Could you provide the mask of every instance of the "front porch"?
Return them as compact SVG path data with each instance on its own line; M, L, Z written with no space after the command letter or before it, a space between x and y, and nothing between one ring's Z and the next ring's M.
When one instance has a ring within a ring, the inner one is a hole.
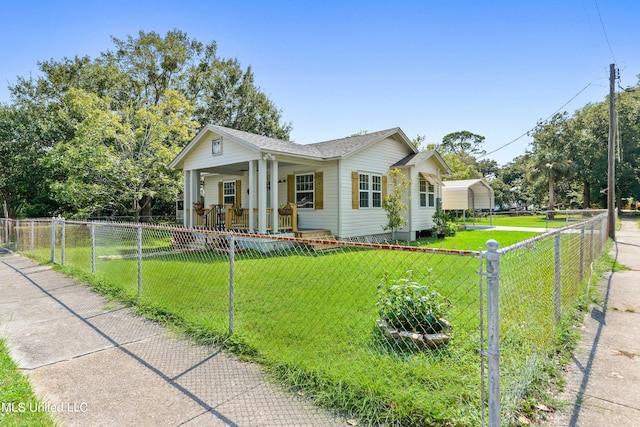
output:
M253 231L259 229L259 220L260 216L258 207L253 209L253 215L250 215L250 209L235 207L230 204L225 205L211 205L207 208L197 209L193 208L194 227L207 228L212 230L231 231L229 230L242 231ZM298 232L297 215L297 206L290 202L285 209L278 209L266 208L266 224L268 224L265 231L269 233L280 232ZM185 215L191 217L190 209L186 209ZM251 227L251 218L253 218L253 227ZM276 227L273 226L275 220Z

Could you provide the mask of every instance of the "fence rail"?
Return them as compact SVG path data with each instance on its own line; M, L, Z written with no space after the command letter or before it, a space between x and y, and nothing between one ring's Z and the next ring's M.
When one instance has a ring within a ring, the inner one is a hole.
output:
M71 221L62 219L1 220L3 245L44 262L51 261L91 274L102 289L140 307L158 319L167 319L198 340L223 344L248 357L265 362L278 380L295 390L302 390L320 405L327 406L360 419L363 424L400 425L484 425L487 411L490 425L515 424L521 400L531 388L553 349L555 332L583 293L590 265L600 256L607 239L605 214L500 249L496 241L485 251L447 249L215 231L146 224Z

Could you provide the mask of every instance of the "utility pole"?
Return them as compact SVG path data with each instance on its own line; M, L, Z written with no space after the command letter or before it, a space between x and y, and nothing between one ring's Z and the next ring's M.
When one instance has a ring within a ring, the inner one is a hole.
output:
M608 149L608 176L607 203L608 213L607 230L609 238L615 240L615 158L614 147L615 111L614 107L615 83L616 73L615 64L610 64L610 82L609 105L609 126Z

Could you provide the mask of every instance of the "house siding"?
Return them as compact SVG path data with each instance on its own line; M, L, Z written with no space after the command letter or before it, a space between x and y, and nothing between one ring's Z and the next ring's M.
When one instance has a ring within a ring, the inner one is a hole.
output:
M188 170L202 169L236 163L246 162L250 160L254 160L259 158L259 153L236 142L228 138L223 138L221 155L213 155L211 151L212 150L211 143L212 139L221 137L213 132L207 132L203 137L184 162L183 169Z
M300 165L283 167L279 168L280 179L288 179L289 176L298 174L323 172L323 209L298 209L298 229L326 229L335 234L338 227L337 217L336 213L338 209L337 189L338 185L337 161L333 161L327 163L320 167ZM286 183L283 187L279 187L279 195L280 203L287 203L287 192Z
M411 174L412 185L411 186L411 193L410 210L411 214L410 227L410 231L414 232L433 229L434 225L432 217L436 210L437 206L429 207L420 207L420 190L419 186L420 178L420 172L434 174L440 176L439 170L430 162L426 162L412 169ZM436 185L434 191L435 191L434 198L437 199L442 197L442 187Z
M352 209L352 182L351 175L353 171L385 175L389 173L390 165L395 163L410 154L409 148L404 144L391 138L387 138L341 161L339 189L340 187L341 206L339 236L345 238L368 236L387 233L382 227L388 222L386 212L381 208L372 208Z

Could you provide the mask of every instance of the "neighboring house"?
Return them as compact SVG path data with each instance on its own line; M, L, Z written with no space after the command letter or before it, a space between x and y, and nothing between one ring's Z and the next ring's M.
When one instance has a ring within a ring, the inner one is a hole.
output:
M188 227L203 225L220 228L244 229L260 233L305 230L326 230L338 238L374 239L391 235L382 228L387 222L386 212L382 208L382 201L388 190L387 175L392 168L399 168L412 182L406 202L408 206L407 225L397 232L397 238L414 240L418 232L433 229L432 217L441 200L442 176L450 174L450 170L439 154L432 150L420 153L399 127L391 129L306 145L266 137L215 125L206 125L170 164L171 168L182 169L184 178L184 207L183 224ZM296 205L295 223L284 221L282 215L276 215L279 206L289 203ZM201 201L205 204L199 211L193 209L194 204Z

